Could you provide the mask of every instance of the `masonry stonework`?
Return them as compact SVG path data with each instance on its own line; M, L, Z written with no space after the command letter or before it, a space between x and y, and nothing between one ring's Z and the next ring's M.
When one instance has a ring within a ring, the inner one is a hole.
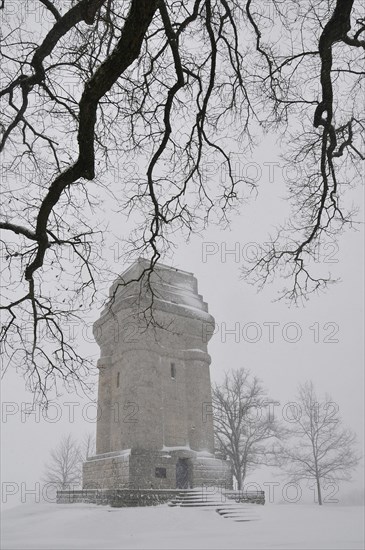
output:
M94 335L102 353L98 362L99 374L96 455L85 462L83 469L83 489L147 488L162 489L188 488L205 485L231 487L232 479L229 463L215 458L209 365L211 360L207 350L207 343L213 331L214 320L198 291L196 278L190 273L159 264L155 266L152 273L148 271L149 263L141 258L121 275L110 288L110 301L94 325Z

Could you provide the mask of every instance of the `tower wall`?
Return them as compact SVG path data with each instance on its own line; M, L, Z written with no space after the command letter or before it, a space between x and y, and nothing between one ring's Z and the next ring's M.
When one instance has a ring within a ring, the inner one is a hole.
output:
M110 288L110 302L94 325L94 335L100 347L98 404L99 414L97 422L97 455L84 464L84 484L97 480L108 489L116 486L173 488L182 483L181 476L186 474L190 486L206 480L227 484L229 465L213 457L214 445L209 366L211 360L207 350L207 342L213 331L214 319L208 312L207 305L197 291L197 281L192 274L164 266L156 267L147 285L142 273L149 264L141 259L122 275Z

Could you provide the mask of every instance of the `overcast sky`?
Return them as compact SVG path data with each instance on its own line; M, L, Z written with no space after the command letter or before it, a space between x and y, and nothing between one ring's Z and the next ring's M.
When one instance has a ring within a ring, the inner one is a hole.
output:
M338 243L321 254L320 266L325 276L330 270L334 277L341 277L342 282L330 287L326 294L312 297L303 308L288 307L285 303L274 301L285 282L279 281L260 292L240 279L240 266L245 256L255 250L256 243L263 242L276 225L282 222L287 210L283 173L279 166L272 178L267 163L277 160L271 139L267 138L252 159L243 159L239 169L257 170L258 194L233 217L230 230L212 227L202 235L193 237L187 245L182 239L175 238L176 250L163 262L194 273L197 278L199 290L216 320L217 330L209 345L209 352L212 356L211 375L213 381L220 382L225 371L245 366L262 379L271 396L282 404L276 410L279 416L285 403L295 400L297 384L312 379L319 394L329 393L337 404L345 424L355 430L363 448L364 390L363 362L364 246L363 230L346 232ZM32 396L24 390L24 382L20 375L8 371L2 383L2 399L8 413L1 425L2 481L15 482L29 488L40 480L50 449L56 445L63 434L70 432L80 439L85 432L95 430L94 408L87 405L88 401L75 395L62 395L54 411L57 421L53 422L21 415L22 402L32 402ZM111 232L127 237L127 223L121 214L114 213L110 204ZM85 353L98 355L98 347L90 341L80 341ZM358 205L363 205L363 192L353 190L351 199ZM362 466L354 476L353 487L363 486ZM116 257L114 268L116 273L124 271L128 266ZM67 402L80 403L75 409L74 422L70 414L71 406ZM112 257L114 240L110 235L108 245ZM15 504L18 496L8 498L8 504ZM100 313L94 310L94 320ZM220 174L211 174L216 179Z

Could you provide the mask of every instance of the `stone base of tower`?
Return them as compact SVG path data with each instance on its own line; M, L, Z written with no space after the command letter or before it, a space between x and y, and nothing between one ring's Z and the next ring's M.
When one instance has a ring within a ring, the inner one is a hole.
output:
M83 464L83 490L123 489L184 489L207 486L228 489L232 489L232 477L230 464L226 461L215 458L212 454L194 451L187 449L166 448L160 451L145 450L139 449L108 453L91 457Z

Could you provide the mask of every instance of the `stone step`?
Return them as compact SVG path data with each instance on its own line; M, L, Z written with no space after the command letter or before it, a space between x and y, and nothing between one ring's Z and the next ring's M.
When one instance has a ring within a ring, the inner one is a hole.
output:
M224 513L226 510L233 511L237 511L250 513L254 513L253 511L245 508L241 508L235 507L231 506L233 507L217 507L217 511L220 513Z
M231 521L238 522L245 522L258 521L256 520L249 519L235 518L227 518Z
M232 500L219 495L206 496L196 495L189 495L185 497L177 496L172 498L172 500L199 500L202 502L208 502L214 500L220 500L220 502L234 502L236 501L232 499Z
M222 518L226 519L230 519L236 521L257 521L259 518L256 516L248 516L244 514L240 514L238 513L234 514L230 514L226 513L228 514L220 514Z
M211 506L215 506L219 507L222 506L222 503L218 501L204 502L198 501L195 501L191 502L181 502L180 505L202 505Z
M208 500L210 501L196 499L192 500L175 500L170 501L170 505L171 504L179 506L184 505L193 505L198 504L196 505L216 506L220 508L233 508L231 507L242 509L246 509L251 510L252 505L242 504L240 507L239 503L234 502L223 502L220 500Z
M224 517L229 516L238 516L250 518L257 518L258 516L254 514L248 514L244 512L240 512L236 511L235 512L231 511L226 511L223 513L217 511L220 515Z
M217 508L222 503L208 503L197 502L193 503L181 503L180 506L183 507L212 507Z
M206 499L204 499L197 497L190 497L188 498L173 498L172 500L176 501L185 502L193 502L197 501L202 502L206 502L219 501L222 503L228 501L223 500L218 497ZM236 501L232 501L230 502L234 502Z

